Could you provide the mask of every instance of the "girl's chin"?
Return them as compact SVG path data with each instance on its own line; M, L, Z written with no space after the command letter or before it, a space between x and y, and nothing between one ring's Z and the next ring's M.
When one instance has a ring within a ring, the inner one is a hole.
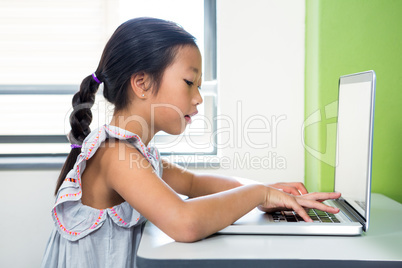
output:
M171 135L178 135L182 134L185 130L187 125L185 122L184 124L182 124L181 128L173 129L165 130L163 131Z
M170 135L181 135L184 131L183 129L182 131L178 131L166 132L167 133Z

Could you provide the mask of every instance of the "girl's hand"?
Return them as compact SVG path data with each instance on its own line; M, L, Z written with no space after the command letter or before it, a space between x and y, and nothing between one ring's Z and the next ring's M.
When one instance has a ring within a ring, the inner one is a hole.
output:
M320 202L329 199L335 199L339 198L341 194L333 192L331 193L327 193L319 192L296 196L283 192L268 186L265 200L265 204L259 206L258 208L263 211L268 213L278 211L289 210L293 210L298 214L307 222L312 222L311 218L308 215L305 208L310 208L317 209L331 213L335 214L339 212L338 208L331 207L326 205Z
M306 188L303 183L299 182L293 182L289 183L280 183L270 184L269 186L283 191L283 192L298 196L308 194L308 192Z

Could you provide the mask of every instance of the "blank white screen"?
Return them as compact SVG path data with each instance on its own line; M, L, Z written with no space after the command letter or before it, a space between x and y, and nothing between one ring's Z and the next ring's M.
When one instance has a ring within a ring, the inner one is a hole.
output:
M371 153L369 152L370 144L371 97L372 92L371 89L372 83L368 81L366 82L350 83L340 85L339 93L338 120L338 130L337 153L338 163L336 167L335 178L335 190L342 193L343 198L348 201L366 218L367 191L369 158Z

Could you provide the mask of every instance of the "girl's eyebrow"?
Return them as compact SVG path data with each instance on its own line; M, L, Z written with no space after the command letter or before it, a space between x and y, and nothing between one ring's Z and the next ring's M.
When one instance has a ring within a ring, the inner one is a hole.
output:
M188 69L196 73L197 75L199 73L199 69L195 67L192 66L191 65ZM202 72L201 74L201 79L202 77Z
M190 65L189 69L196 73L200 73L199 72L198 68L191 66Z

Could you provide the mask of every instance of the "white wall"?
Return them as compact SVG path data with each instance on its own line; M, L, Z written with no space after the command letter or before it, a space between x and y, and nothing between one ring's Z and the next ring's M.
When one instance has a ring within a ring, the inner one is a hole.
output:
M304 24L305 2L297 0L218 0L218 46L219 108L220 122L223 132L220 138L220 144L231 144L220 149L218 154L222 157L221 168L205 171L239 176L266 182L283 181L303 181L304 167L304 155L301 140L301 128L303 120L304 86ZM50 212L52 206L54 185L59 171L52 170L34 171L19 171L0 171L0 181L3 190L0 199L3 208L0 224L0 267L38 267L52 227ZM274 123L273 117L278 117L275 149L272 143L274 137L267 129L264 123ZM268 148L258 149L252 144L263 144L268 142ZM243 134L244 129L251 131L248 138ZM246 120L252 120L250 127L245 127ZM257 128L264 133L257 133L251 128ZM242 163L248 156L251 163Z
M2 205L0 220L0 267L13 267L18 268L35 267L39 267L41 262L47 240L53 227L53 223L51 219L51 210L54 199L53 194L59 171L0 171L0 183L2 191L0 197L0 202Z
M301 140L301 130L304 114L304 43L305 21L305 1L293 0L280 1L274 0L218 0L217 14L218 18L218 70L219 116L232 119L234 127L230 127L229 120L220 120L223 131L220 140L220 145L229 144L220 149L221 169L210 171L218 173L240 176L264 182L291 181L304 181L304 150ZM267 148L257 148L256 145L267 144ZM251 124L247 126L247 120L251 120ZM248 158L249 163L242 162Z

